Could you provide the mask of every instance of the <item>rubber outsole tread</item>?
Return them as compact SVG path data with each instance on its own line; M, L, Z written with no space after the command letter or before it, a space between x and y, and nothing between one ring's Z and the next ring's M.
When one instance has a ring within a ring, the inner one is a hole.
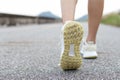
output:
M83 32L83 28L79 22L72 21L68 23L64 26L63 34L64 36L64 51L62 55L60 65L63 70L77 69L81 66L82 62L82 59L80 53L80 49L79 51L80 44L82 40L84 30ZM70 46L72 44L74 44L74 52L75 56L69 56Z

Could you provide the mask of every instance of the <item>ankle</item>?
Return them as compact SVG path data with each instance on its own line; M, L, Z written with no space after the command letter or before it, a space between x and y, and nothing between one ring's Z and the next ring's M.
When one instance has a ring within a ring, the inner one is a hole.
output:
M62 22L64 23L62 24L65 24L71 21L74 21L72 20L66 20Z
M87 38L86 41L87 42L94 42L92 43L96 44L96 40L95 39L91 39Z

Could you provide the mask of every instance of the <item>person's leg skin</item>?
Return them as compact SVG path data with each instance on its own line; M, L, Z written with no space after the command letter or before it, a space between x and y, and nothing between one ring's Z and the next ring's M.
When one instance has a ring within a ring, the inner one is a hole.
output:
M88 17L89 15L88 24L89 28L88 29L88 34L86 42L87 40L87 42L90 41L94 41L95 44L96 42L96 36L100 21L101 21L101 19L103 11L104 4L104 0L89 0L88 3Z
M61 7L62 15L63 23L64 23L69 20L72 20L70 21L74 20L75 9L77 2L77 0L61 0Z

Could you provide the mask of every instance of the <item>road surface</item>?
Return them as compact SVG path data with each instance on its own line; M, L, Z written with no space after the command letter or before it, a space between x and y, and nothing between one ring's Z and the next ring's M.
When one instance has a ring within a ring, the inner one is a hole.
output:
M60 30L62 25L61 23L57 23L55 24L51 24L33 25L21 26L5 28L0 27L0 80L120 80L120 28L114 27L107 25L103 25L101 24L98 32L97 41L97 45L98 49L97 49L99 56L97 59L83 59L83 62L81 68L77 70L73 71L64 71L58 66L60 53L60 48L59 44L60 36ZM81 23L84 27L85 32L84 36L86 36L87 32L87 23Z

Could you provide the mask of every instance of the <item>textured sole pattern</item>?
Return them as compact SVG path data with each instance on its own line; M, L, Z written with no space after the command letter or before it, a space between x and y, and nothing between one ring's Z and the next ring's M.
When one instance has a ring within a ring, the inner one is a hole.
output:
M62 55L60 65L63 70L77 69L81 66L82 60L80 53L79 46L80 48L80 44L82 40L83 34L83 29L79 22L71 21L65 25L64 28L63 32L64 38L64 51ZM72 43L74 46L74 56L69 56L70 46Z

